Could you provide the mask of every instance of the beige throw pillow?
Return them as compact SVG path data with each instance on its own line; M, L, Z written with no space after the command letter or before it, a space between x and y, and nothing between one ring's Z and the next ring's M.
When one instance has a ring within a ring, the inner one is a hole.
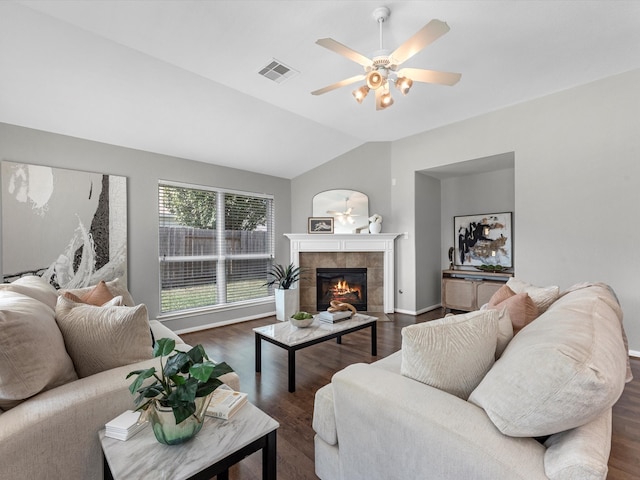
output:
M466 400L471 393L494 363L498 333L498 322L499 312L495 310L483 310L444 318L402 328L402 355L401 374L457 396Z
M53 310L40 301L19 293L8 291L0 291L0 409L7 410L42 391L50 389L77 379L72 362L66 351L62 335L56 324Z
M56 319L64 337L64 341L78 373L81 378L106 370L144 360L152 357L151 334L146 306L142 304L135 307L113 306L100 307L76 303L60 295L56 309Z
M55 309L58 293L56 289L44 279L41 277L33 275L29 275L20 278L11 283L5 284L0 284L0 290L12 291L18 293L28 296L43 303L52 309Z
M502 310L498 310L498 332L497 345L495 355L496 360L500 357L513 337L514 331L508 308L503 308Z

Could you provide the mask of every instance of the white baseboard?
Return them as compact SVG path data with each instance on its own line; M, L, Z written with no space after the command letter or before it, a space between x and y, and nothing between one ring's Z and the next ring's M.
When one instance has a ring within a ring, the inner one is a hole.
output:
M629 356L637 358L640 358L640 351L633 350L629 350Z
M249 321L276 315L275 311L271 312L268 312L255 315L238 318L207 324L181 329L176 330L173 332L179 335L218 327Z
M404 314L416 316L436 309L441 308L441 304L438 304L431 306L415 311L406 310L402 309L395 309L394 312Z

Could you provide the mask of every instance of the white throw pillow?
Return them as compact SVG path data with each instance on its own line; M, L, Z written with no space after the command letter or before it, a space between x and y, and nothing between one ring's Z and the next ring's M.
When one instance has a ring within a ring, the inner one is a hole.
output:
M0 291L0 408L7 410L17 405L26 399L42 391L50 389L77 379L71 359L67 353L61 332L56 324L53 310L40 301L19 293L8 291Z
M74 302L60 295L56 309L56 319L63 335L66 346L75 366L78 375L82 378L102 371L152 358L152 346L150 328L146 306L142 304L135 307L117 306L100 307Z
M514 336L501 357L470 396L469 401L483 408L496 426L503 434L518 437L535 437L553 434L583 425L593 420L604 410L611 407L620 396L624 387L628 354L624 346L619 319L615 311L594 290L587 297L584 291L576 294L568 294L556 302L552 308Z
M409 326L402 329L402 355L401 374L464 399L468 397L494 363L498 334L498 322L499 312L495 310L484 310L453 316Z
M538 310L538 314L544 313L549 307L559 296L559 287L557 286L538 287L531 284L512 277L511 277L506 284L511 290L517 294L523 293L527 293L535 304Z

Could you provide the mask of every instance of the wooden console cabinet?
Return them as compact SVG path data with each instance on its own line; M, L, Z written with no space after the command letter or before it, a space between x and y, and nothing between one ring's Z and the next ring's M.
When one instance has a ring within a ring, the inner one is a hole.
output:
M504 285L513 274L504 272L498 273L464 270L442 270L442 288L441 299L442 307L447 310L473 311L479 309L483 304L487 303L493 294L503 285Z

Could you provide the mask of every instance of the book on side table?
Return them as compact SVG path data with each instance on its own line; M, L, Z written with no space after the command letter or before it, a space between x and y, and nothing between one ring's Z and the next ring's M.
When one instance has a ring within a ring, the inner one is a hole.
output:
M213 392L209 405L207 408L206 415L227 420L233 416L241 407L247 403L248 397L246 393L235 391L226 385L223 384Z

